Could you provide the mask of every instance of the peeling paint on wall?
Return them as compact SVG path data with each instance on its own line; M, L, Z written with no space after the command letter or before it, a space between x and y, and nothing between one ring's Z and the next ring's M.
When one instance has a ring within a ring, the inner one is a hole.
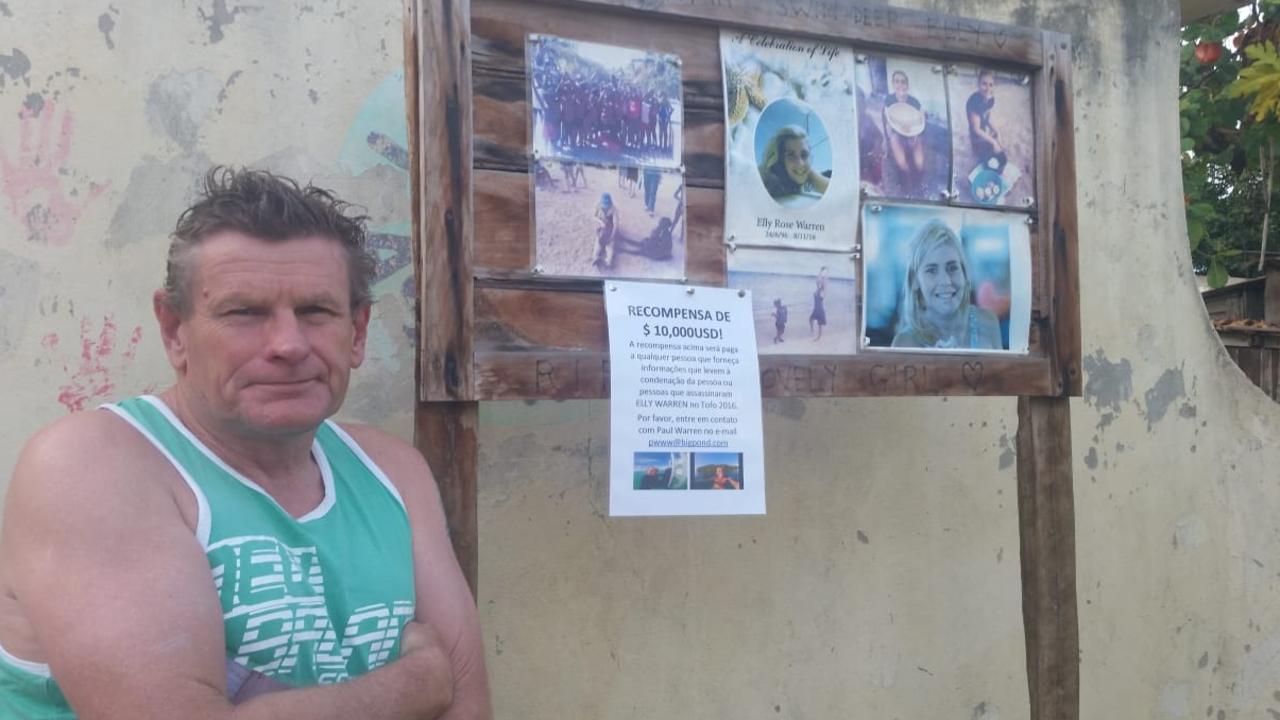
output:
M104 12L99 17L97 23L99 31L103 35L107 48L111 50L115 50L115 45L111 36L111 32L115 29L115 22L109 13Z
M1087 378L1083 393L1085 402L1100 410L1105 408L1116 414L1120 413L1122 404L1132 395L1132 368L1129 360L1124 358L1114 363L1108 360L1104 350L1099 349L1092 355L1083 357L1083 366Z
M39 291L40 276L37 265L33 262L0 249L0 308L5 309L0 315L0 357L8 356L15 350L28 328L31 317L31 310Z
M107 248L118 249L137 242L165 236L172 232L178 214L192 202L198 193L203 175L212 163L202 152L176 156L164 161L149 157L131 171L128 184L108 227L104 243Z
M7 81L15 81L22 80L24 84L29 87L31 82L27 76L31 68L31 63L27 55L17 48L13 48L12 53L8 55L0 54L0 90L5 87Z
M213 0L210 11L206 12L203 8L198 9L201 20L209 27L209 43L217 43L223 40L225 36L223 30L224 26L232 24L238 14L260 10L260 6L237 5L228 9L227 0Z
M1155 425L1163 419L1169 408L1179 399L1185 397L1185 383L1182 368L1171 368L1164 371L1153 387L1145 392L1144 397L1146 408L1147 430L1151 431Z
M225 86L212 71L201 69L183 72L171 72L155 80L150 87L146 103L146 115L152 127L166 134L185 150L193 152L198 141L203 123L216 106Z

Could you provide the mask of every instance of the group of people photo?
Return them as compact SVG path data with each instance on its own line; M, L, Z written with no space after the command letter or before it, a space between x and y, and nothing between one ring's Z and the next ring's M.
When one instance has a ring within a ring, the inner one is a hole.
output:
M682 118L679 63L674 56L589 43L548 36L537 36L530 38L530 91L534 125L533 142L537 154L603 164L626 163L651 164L671 168L679 166Z
M534 189L535 267L543 274L574 277L627 277L649 279L683 278L685 254L684 191L681 157L680 63L675 56L535 34L528 39L529 80L534 158L531 167Z

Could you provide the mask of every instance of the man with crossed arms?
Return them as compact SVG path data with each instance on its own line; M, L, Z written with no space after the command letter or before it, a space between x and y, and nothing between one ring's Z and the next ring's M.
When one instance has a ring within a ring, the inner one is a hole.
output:
M492 715L477 612L448 540L439 494L428 467L416 449L376 429L328 421L343 403L350 373L364 358L374 260L364 247L364 218L348 215L348 206L325 191L262 172L215 168L207 177L205 195L180 217L169 252L166 285L152 298L161 338L177 381L165 391L61 418L27 442L11 478L0 541L0 717L165 719L411 718L484 719Z

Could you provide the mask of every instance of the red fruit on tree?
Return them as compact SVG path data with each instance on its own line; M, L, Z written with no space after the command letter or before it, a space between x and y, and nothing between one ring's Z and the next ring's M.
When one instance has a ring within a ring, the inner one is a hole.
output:
M1215 63L1220 59L1222 52L1222 45L1219 43L1201 42L1197 44L1194 52L1197 59L1202 65L1209 65Z

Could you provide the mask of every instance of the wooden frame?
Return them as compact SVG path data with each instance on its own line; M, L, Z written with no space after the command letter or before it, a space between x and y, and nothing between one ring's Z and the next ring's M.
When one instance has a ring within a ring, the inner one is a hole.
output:
M1034 214L1031 352L1028 356L934 355L881 352L844 356L761 357L762 392L767 396L1018 395L1018 489L1028 676L1033 719L1078 720L1078 635L1075 596L1069 397L1082 393L1070 39L1062 35L921 11L814 0L406 0L406 74L414 196L414 243L421 301L416 442L437 474L457 554L474 591L478 559L476 504L476 413L478 400L596 398L609 396L607 340L600 280L546 279L532 273L524 61L526 33L548 33L680 54L684 64L687 273L689 283L723 284L726 276L723 218L724 127L718 48L719 27L756 28L833 40L861 49L1000 65L1029 73L1033 78L1038 206Z

